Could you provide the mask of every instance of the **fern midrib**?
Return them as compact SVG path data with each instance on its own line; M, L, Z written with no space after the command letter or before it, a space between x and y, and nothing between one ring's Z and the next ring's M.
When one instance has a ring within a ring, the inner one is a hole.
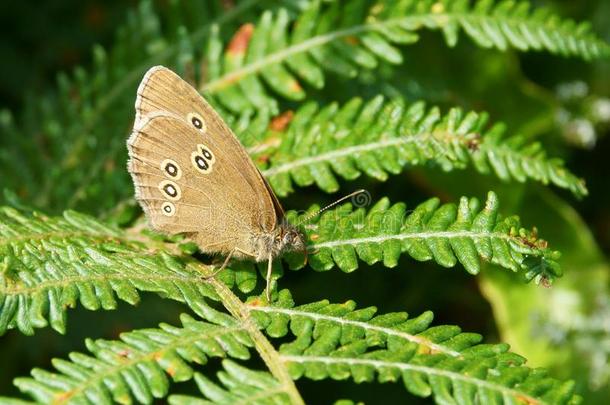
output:
M36 233L19 233L19 236L0 237L0 248L11 245L27 243L27 242L49 240L58 238L63 240L85 238L92 241L104 241L119 240L125 243L130 243L122 239L115 235L107 234L99 234L83 231L68 231L62 232L50 231L52 232Z
M343 148L333 150L329 152L325 152L315 156L310 156L294 160L290 162L277 165L262 171L263 176L269 177L286 172L289 172L297 168L323 162L330 162L336 159L348 156L352 156L357 153L365 152L369 152L381 149L388 148L404 144L416 142L418 138L422 138L433 135L430 133L423 133L416 135L407 137L391 138L365 144L354 145Z
M410 342L427 347L432 351L441 353L456 357L461 357L461 353L447 348L447 347L437 344L423 337L411 334L395 329L380 326L360 321L351 320L343 318L293 309L251 305L253 306L249 306L250 311L256 311L268 313L275 313L288 315L292 318L297 316L311 319L315 321L323 320L333 322L342 325L346 325L361 328L367 331L375 331L387 335L401 338Z
M84 391L89 387L95 387L107 377L113 375L119 374L123 370L127 369L138 363L146 361L154 361L156 364L156 357L165 352L182 347L193 344L199 340L215 338L244 329L240 327L228 327L216 325L220 330L207 331L203 333L199 331L190 333L193 335L187 337L179 336L171 344L163 343L163 348L149 353L138 351L139 356L129 357L127 361L122 362L115 366L110 365L104 372L95 374L95 376L89 376L78 388L65 392L61 393L61 400L53 400L53 404L59 404L68 403L70 399Z
M452 371L437 369L430 367L405 363L368 359L341 357L319 356L280 355L281 359L287 363L297 363L301 364L308 363L321 363L329 365L335 364L352 366L356 365L371 366L378 370L381 368L394 368L403 371L411 371L420 372L425 374L448 378L452 380L460 380L473 385L486 388L512 397L521 399L529 404L546 405L551 405L524 392L493 383L486 380L482 380Z
M112 281L141 281L180 282L186 282L193 283L202 282L202 278L200 275L186 276L167 276L148 273L135 275L132 273L112 273L112 274L84 276L67 276L60 279L39 281L35 286L25 286L21 284L11 283L0 284L0 294L5 296L9 295L34 294L52 288L66 287L73 284L97 282Z
M373 31L377 28L381 27L404 24L409 25L419 25L418 29L432 18L437 19L437 25L436 29L441 28L443 24L440 20L446 19L450 21L456 21L461 25L461 19L465 20L492 21L496 23L503 22L511 25L518 24L526 24L533 30L542 29L546 32L551 31L557 32L564 38L575 38L580 40L587 39L592 42L591 38L582 38L569 31L564 30L563 26L557 27L548 27L544 23L527 19L520 19L512 17L504 17L488 15L477 15L473 13L438 13L431 12L425 13L359 25L344 29L335 31L312 37L298 44L289 46L279 51L269 54L253 63L234 70L214 80L204 84L199 89L200 93L207 92L211 94L235 83L245 76L255 74L269 66L283 61L293 55L304 52L314 48L348 36Z
M367 143L347 146L343 148L338 148L315 155L296 159L286 163L281 163L260 172L266 177L269 177L287 172L289 173L296 169L319 163L329 164L336 159L347 157L353 157L354 154L361 153L373 152L406 144L420 142L427 138L442 139L441 143L445 144L449 144L456 141L460 142L465 141L469 134L458 134L442 133L443 136L437 137L439 132L433 131L413 135L382 139L383 140ZM515 150L510 148L505 145L491 145L483 143L479 146L479 151L487 153L495 153L500 156L505 160L511 157L521 162L537 163L548 167L551 163L542 156L532 156L524 155ZM558 169L554 165L552 169ZM531 178L528 174L526 177Z
M251 338L259 354L273 375L279 382L289 397L292 405L304 405L304 402L291 377L287 369L281 361L279 354L269 341L262 333L250 315L249 308L236 296L232 292L226 285L215 278L211 276L208 280L220 298L220 300L230 314L240 322ZM212 274L210 268L199 263L194 263L195 269L200 269L203 274L208 275Z
M458 238L479 239L500 239L508 241L512 241L521 244L518 240L504 233L496 232L455 231L428 231L424 232L408 232L396 234L390 234L368 237L345 239L339 239L326 242L316 243L306 246L311 249L330 248L347 245L353 245L371 243L379 244L385 241L392 240L419 239L429 239L433 238L448 239Z

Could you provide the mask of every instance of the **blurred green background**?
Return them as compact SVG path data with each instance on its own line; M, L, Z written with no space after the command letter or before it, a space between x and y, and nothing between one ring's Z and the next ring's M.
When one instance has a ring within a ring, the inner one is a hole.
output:
M439 33L423 32L421 42L403 49L406 63L397 67L384 66L353 81L332 79L324 90L314 95L322 102L347 99L354 95L399 94L411 100L423 100L446 107L456 106L489 112L493 120L507 121L510 133L521 133L544 144L550 155L565 158L569 170L586 179L590 195L579 202L567 192L534 184L501 183L495 178L464 171L447 174L437 169L413 168L383 184L361 178L358 185L367 188L376 199L387 194L393 201L405 201L411 207L432 195L447 201L455 201L462 195L484 197L487 189L498 192L504 213L519 213L526 227L536 226L555 249L561 250L565 277L548 290L525 284L511 274L490 267L476 279L460 269L448 270L404 258L395 270L376 266L348 274L335 271L322 273L292 272L282 280L282 287L291 289L299 303L328 298L335 302L355 298L361 306L376 305L382 312L405 310L414 315L433 309L437 323L459 324L464 330L482 333L488 341L507 341L534 366L549 366L556 377L576 379L587 403L606 403L610 395L610 303L607 256L610 252L610 97L610 64L606 61L587 62L539 53L498 52L479 48L463 37L456 48L448 49ZM89 69L93 63L92 48L96 43L111 50L116 40L116 30L127 22L138 1L82 1L70 0L29 2L5 0L0 3L0 107L12 110L19 126L36 119L36 115L21 113L40 98L53 97L58 71L72 71L77 65ZM36 366L48 368L50 358L84 348L83 338L116 338L121 331L153 326L162 321L176 323L183 306L149 295L135 308L124 304L115 312L91 312L80 308L70 311L68 332L65 337L46 329L28 338L14 331L0 338L0 394L17 394L10 381ZM373 403L403 399L405 391L397 385L356 386L350 383L300 381L306 400L319 404L332 391L332 398L346 397ZM596 34L610 41L610 0L587 1L551 0L532 3L548 6L561 16L592 22ZM334 199L313 188L301 190L284 201L287 208L300 209ZM76 204L76 208L92 214L111 218L115 198L89 204ZM170 11L173 1L158 1L153 4L164 22L172 25ZM121 114L131 115L136 82L127 92ZM31 205L54 214L65 208L56 203ZM257 16L256 10L228 25L234 29ZM217 12L234 7L233 1L224 1L209 7ZM117 167L125 167L123 150L112 162ZM4 187L10 172L0 168L0 187ZM115 134L121 145L127 135L127 128ZM0 147L10 154L11 145L3 141L0 133ZM36 196L19 195L26 206ZM194 387L186 384L178 389L188 391ZM344 191L357 186L347 182ZM131 195L132 190L123 190L123 196ZM107 181L102 176L91 181Z

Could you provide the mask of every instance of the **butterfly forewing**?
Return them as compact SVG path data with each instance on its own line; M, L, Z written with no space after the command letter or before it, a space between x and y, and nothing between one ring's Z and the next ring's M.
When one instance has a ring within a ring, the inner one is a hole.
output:
M129 170L132 175L136 189L136 195L154 228L167 233L196 233L201 249L212 252L221 252L231 245L229 238L239 245L238 241L247 238L248 234L266 232L274 228L282 211L262 177L237 139L223 121L193 88L168 69L156 66L146 74L139 88L136 104L136 120L133 133L128 142L130 157Z

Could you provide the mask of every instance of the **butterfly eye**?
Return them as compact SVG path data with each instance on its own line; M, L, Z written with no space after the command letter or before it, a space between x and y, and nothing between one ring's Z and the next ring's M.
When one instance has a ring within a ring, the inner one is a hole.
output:
M206 124L204 120L199 114L195 113L192 113L188 114L187 119L197 130L203 133L207 130Z
M175 180L179 180L181 178L182 172L178 164L174 161L170 159L166 159L161 163L160 167L166 176Z

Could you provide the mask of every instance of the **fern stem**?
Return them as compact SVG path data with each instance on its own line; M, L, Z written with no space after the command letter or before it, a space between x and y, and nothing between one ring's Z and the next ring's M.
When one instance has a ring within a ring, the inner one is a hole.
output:
M511 236L501 232L484 232L462 231L435 231L433 232L419 232L396 234L359 238L335 240L308 245L308 248L315 249L324 248L371 243L381 243L385 241L392 240L419 239L441 238L444 239L458 238L481 239L486 239L490 238L501 239L509 241L513 239Z
M395 138L369 143L346 147L317 155L294 160L287 163L277 165L269 169L261 171L265 177L269 177L278 174L292 171L297 168L323 162L329 163L341 157L352 156L357 153L369 152L381 149L394 147L400 145L417 142L417 138L424 138L432 134L425 133L407 137Z
M5 296L33 295L43 291L58 288L65 288L81 284L97 282L101 283L105 282L120 281L140 281L144 282L149 281L176 282L181 282L196 283L201 281L201 277L197 276L188 277L182 276L149 274L123 274L113 273L111 274L89 275L66 277L59 279L41 281L32 286L28 286L22 283L7 283L0 286L0 295ZM144 255L134 252L133 257L143 257Z
M427 375L443 377L453 380L460 380L478 387L484 388L501 393L502 395L520 399L523 402L532 405L551 405L532 396L523 391L513 389L488 381L475 378L468 375L457 373L452 371L419 365L389 361L369 359L340 357L316 356L281 355L281 360L287 363L297 363L301 364L310 363L320 363L330 365L370 366L376 369L391 368L398 369L402 371L410 371L419 372Z
M373 331L400 338L428 348L432 351L445 354L456 357L461 357L460 352L449 349L444 346L434 343L428 339L398 330L381 326L373 325L369 323L351 320L343 318L299 310L284 308L261 306L251 306L249 310L270 313L285 314L292 318L299 317L308 318L317 321L323 320L332 322L337 324L357 327L369 331Z
M244 329L250 336L254 343L256 349L270 371L280 383L290 398L292 404L298 405L305 404L295 385L293 380L281 359L279 354L267 339L261 332L251 317L249 309L225 284L215 278L210 278L208 281L213 287L220 298L222 303L232 316L236 318L242 324ZM208 267L201 264L196 264L197 270L206 275L211 275L210 271Z

